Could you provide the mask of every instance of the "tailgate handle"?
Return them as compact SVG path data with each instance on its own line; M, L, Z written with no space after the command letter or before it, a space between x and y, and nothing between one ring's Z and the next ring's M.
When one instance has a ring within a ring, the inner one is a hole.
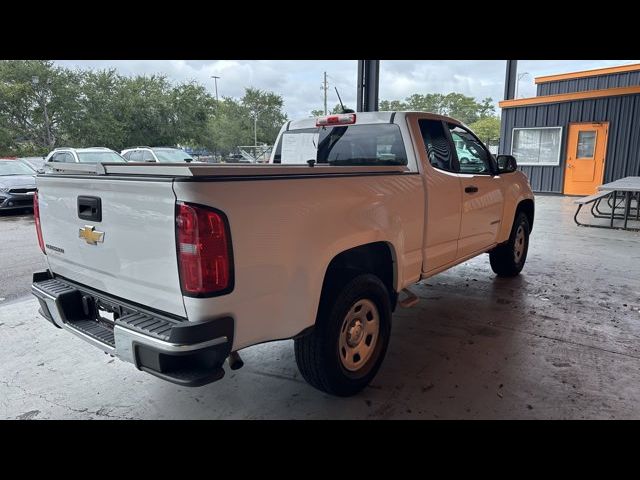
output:
M78 217L81 219L93 221L97 222L101 222L102 218L101 204L101 200L99 197L87 196L78 196L77 202L78 204Z

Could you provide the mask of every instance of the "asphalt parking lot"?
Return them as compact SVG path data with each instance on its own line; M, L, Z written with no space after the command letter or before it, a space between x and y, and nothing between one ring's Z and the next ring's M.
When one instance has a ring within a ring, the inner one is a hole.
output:
M28 294L32 278L32 272L46 268L46 263L39 249L35 232L35 227L32 213L28 210L18 210L0 212L0 306Z
M346 399L327 396L304 383L296 369L291 340L256 346L242 351L245 367L208 386L189 389L166 383L103 353L70 334L54 328L37 314L37 303L28 294L31 272L44 264L29 217L0 217L0 296L6 299L0 303L0 419L129 419L310 418L438 419L547 418L640 418L640 233L575 227L572 218L574 207L571 197L539 196L528 261L522 276L509 280L495 278L484 255L428 280L412 288L422 299L416 307L396 311L389 351L377 378L361 395Z

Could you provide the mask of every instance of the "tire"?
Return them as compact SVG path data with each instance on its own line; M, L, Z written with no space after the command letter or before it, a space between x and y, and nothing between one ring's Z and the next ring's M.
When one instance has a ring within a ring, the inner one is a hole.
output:
M518 275L522 270L526 261L528 251L530 226L527 216L523 212L519 212L516 216L509 239L506 243L498 246L489 253L491 267L494 273L501 277L513 277Z
M312 386L322 391L333 395L346 397L356 394L368 385L375 376L385 356L389 341L391 326L391 308L388 290L377 276L370 274L357 274L335 293L323 292L315 327L311 333L294 341L296 363L304 379Z

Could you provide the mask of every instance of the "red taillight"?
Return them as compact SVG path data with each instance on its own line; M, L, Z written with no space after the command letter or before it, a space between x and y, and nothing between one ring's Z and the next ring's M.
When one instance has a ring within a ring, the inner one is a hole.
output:
M33 205L33 209L35 222L36 230L38 241L40 248L44 254L46 254L44 241L43 240L40 218L39 203L37 190L34 195Z
M345 114L333 115L322 117L317 118L316 122L316 126L339 125L354 124L356 121L356 114L352 113L350 114Z
M178 260L181 284L183 294L189 296L206 296L225 293L231 290L233 286L231 249L226 218L221 212L199 205L178 203L176 213L176 231Z

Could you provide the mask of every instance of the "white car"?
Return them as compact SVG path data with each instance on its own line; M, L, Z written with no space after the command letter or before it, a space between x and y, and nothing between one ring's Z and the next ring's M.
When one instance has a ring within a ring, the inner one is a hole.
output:
M45 159L44 166L51 166L52 163L97 163L106 162L110 163L119 162L126 162L126 160L116 152L108 148L104 147L76 148L71 148L64 147L57 148L50 152Z
M294 339L296 362L304 378L317 389L336 395L353 395L365 387L377 373L388 348L393 310L418 302L409 289L413 284L488 251L492 270L504 278L517 275L525 264L534 216L534 197L526 177L509 154L495 158L469 129L454 119L421 112L375 112L341 114L288 122L280 131L269 164L225 165L178 165L104 164L97 167L62 165L53 173L38 176L35 215L39 244L47 259L49 270L34 274L33 292L38 299L45 319L146 372L182 385L195 386L221 379L227 357L231 369L241 366L237 351L263 342ZM463 142L472 159L461 169L455 142Z
M166 147L149 147L141 146L122 150L121 154L127 161L134 162L176 163L190 162L199 163L194 160L193 157L180 148Z

